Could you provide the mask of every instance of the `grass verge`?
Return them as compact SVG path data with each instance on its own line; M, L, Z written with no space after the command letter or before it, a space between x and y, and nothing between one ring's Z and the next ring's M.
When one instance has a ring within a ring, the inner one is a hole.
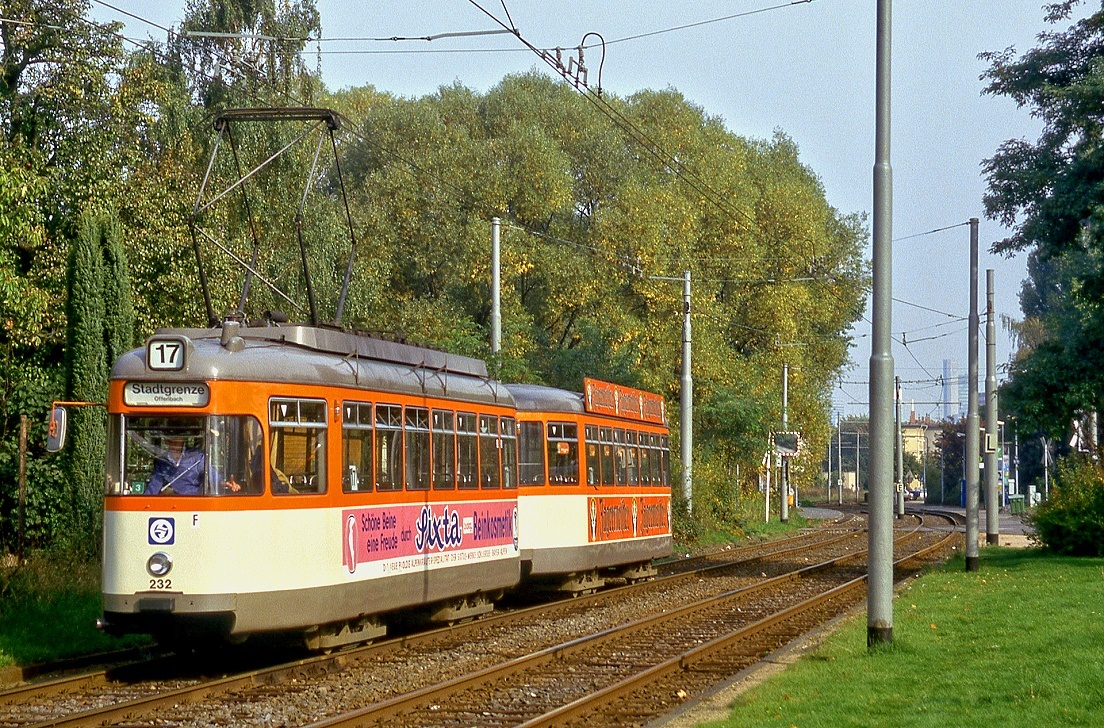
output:
M728 719L712 726L998 726L1075 726L1104 725L1104 650L1104 558L1059 557L1036 549L1024 550L990 547L982 550L980 572L966 575L961 557L911 583L894 601L894 641L890 647L867 652L865 617L854 618L820 647L781 674L738 698Z
M96 629L95 622L101 613L99 564L93 560L68 559L63 556L36 554L30 556L25 563L15 567L0 567L0 666L33 664L78 655L114 650L148 642L145 638L118 639L107 636Z

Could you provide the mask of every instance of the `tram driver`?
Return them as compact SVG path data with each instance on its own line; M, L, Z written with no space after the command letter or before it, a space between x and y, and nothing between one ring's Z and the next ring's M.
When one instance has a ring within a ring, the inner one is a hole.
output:
M153 469L145 490L148 495L164 494L197 495L202 494L205 468L205 457L202 451L187 447L184 436L170 435L164 439L165 449L154 461Z

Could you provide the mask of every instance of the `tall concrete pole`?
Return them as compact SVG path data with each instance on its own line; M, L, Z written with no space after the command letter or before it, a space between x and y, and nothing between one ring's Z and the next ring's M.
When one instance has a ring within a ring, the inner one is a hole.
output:
M830 504L831 500L832 470L832 456L831 437L830 437L827 454L828 458L828 465L826 483L826 504Z
M491 257L492 279L491 346L492 354L497 357L501 348L501 298L500 291L501 287L500 264L500 219L495 216L492 220Z
M979 571L978 493L979 489L979 422L977 385L978 369L978 330L979 326L978 299L978 218L970 218L970 294L968 328L968 405L966 435L965 473L966 489L966 569L968 571Z
M892 170L890 163L891 79L891 0L877 0L876 105L876 150L873 175L872 300L872 345L869 367L870 434L869 438L868 623L868 645L892 642L893 611L893 585L892 561L893 531L892 501L893 489L893 392L894 362L891 351L892 301Z
M837 412L837 425L838 451L837 451L839 467L839 478L837 483L838 489L838 503L842 506L843 500L843 493L842 489L843 481L842 458L842 440L841 413ZM857 469L857 461L856 466Z
M788 505L789 483L789 457L781 457L780 502L780 521L787 524L789 511ZM782 432L788 432L788 363L783 363L782 415Z
M986 404L986 437L984 461L986 488L985 498L986 512L986 545L999 545L998 492L998 466L997 462L998 410L996 375L996 336L994 316L994 269L987 269L986 274L987 287L986 300L986 376L985 384Z
M769 524L770 518L770 508L769 501L771 493L771 482L774 466L773 443L771 443L768 450L767 457L767 467L764 496L765 506L765 522Z
M904 514L904 488L903 455L902 415L901 406L901 390L900 377L896 377L895 383L896 405L896 491L895 499L896 503L896 515L898 519L903 518Z
M682 471L682 487L688 513L692 513L693 430L692 426L693 406L693 384L691 372L691 272L685 270L683 278L683 300L684 308L681 385L680 390L680 432Z

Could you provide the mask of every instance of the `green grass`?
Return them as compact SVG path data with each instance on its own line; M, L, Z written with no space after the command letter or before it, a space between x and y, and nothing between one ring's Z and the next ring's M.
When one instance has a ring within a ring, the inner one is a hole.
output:
M106 636L96 629L95 622L101 613L99 565L95 561L57 556L32 555L25 563L16 568L0 567L0 665L27 665L77 655L114 650L147 642L144 638L118 639Z
M1054 556L1037 549L1017 550L991 547L982 550L980 573L965 574L960 558L910 584L894 601L894 641L890 647L867 652L865 611L790 669L740 697L728 719L713 726L966 726L1104 726L1104 563L1104 559Z

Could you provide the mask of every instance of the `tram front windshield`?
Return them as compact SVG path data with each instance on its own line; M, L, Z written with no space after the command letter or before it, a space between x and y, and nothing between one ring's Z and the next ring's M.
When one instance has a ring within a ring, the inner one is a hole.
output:
M114 415L109 418L106 494L129 496L188 495L228 495L257 494L263 491L263 439L260 423L255 417L234 415L133 417Z

